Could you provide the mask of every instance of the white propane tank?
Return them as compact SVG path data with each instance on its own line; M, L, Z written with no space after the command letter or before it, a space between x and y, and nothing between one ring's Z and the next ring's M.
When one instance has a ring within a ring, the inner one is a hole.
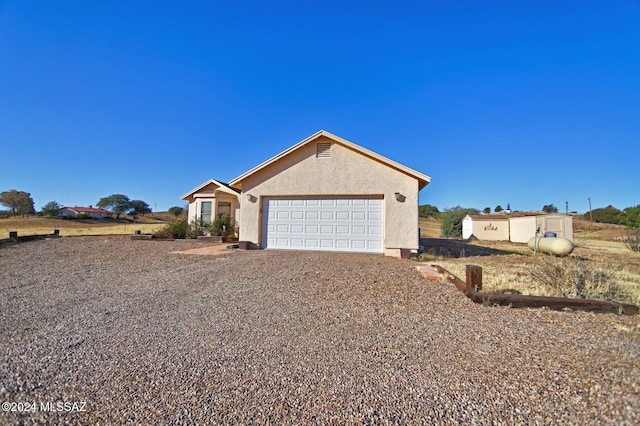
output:
M528 247L535 252L539 251L544 253L551 254L558 256L567 256L573 251L574 247L573 243L569 239L558 237L549 237L535 236L528 240Z

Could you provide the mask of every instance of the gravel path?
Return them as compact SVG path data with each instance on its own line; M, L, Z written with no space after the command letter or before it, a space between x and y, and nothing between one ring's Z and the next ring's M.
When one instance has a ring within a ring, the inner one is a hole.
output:
M448 285L424 280L410 261L367 255L266 251L232 252L222 257L174 254L170 252L199 247L198 243L132 241L121 237L83 237L32 242L0 247L0 401L4 407L32 410L20 413L0 411L0 423L141 424L353 424L638 424L640 420L640 317L482 307L474 304Z

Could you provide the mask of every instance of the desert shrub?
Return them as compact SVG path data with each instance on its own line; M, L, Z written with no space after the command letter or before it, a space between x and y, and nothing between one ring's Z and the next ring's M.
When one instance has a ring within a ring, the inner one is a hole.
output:
M229 234L234 234L234 225L232 220L229 215L222 215L215 218L213 222L211 223L210 228L211 235L218 236L222 235L222 231L225 230Z
M209 230L210 224L200 219L192 221L188 224L187 233L186 237L194 239L200 236L204 236L208 234Z
M169 223L163 227L160 231L156 232L156 237L161 238L171 238L182 239L186 238L189 231L189 223L185 220L177 220Z
M629 249L635 252L640 252L640 228L631 228L633 229L628 229L627 233L627 237L626 244Z
M544 294L554 296L608 300L617 300L626 299L626 296L614 278L615 270L592 266L587 261L572 257L545 256L540 263L531 270L531 277L541 286Z

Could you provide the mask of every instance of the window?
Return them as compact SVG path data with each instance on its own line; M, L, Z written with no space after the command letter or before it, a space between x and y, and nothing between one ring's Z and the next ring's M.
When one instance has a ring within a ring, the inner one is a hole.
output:
M201 203L200 220L205 223L211 223L212 206L212 202L210 201L203 201Z
M231 203L229 202L218 202L217 209L217 217L226 216L232 217L231 216Z

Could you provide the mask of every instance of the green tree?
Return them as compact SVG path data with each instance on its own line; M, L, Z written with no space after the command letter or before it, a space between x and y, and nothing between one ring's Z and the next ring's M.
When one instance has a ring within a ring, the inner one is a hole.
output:
M502 209L501 205L497 205L494 210L494 212L498 213L503 211L503 207Z
M484 214L488 214L492 212L491 211L490 207L485 207L483 211Z
M96 205L100 208L110 209L111 212L116 214L116 219L119 219L120 214L127 212L131 209L131 203L130 199L126 195L118 194L114 194L100 199Z
M0 203L10 208L12 212L13 216L15 216L19 213L24 215L25 214L29 214L35 211L33 207L33 199L31 198L31 194L23 191L18 191L14 189L0 193Z
M633 207L627 207L622 214L620 219L620 223L624 224L629 229L640 229L640 205Z
M542 211L548 213L556 213L558 212L558 208L553 204L549 204L551 205L547 205L543 206Z
M58 203L55 201L50 201L42 207L41 211L42 215L48 216L49 218L53 218L58 216L63 206Z
M147 203L141 200L132 200L128 203L130 208L129 213L136 218L137 216L151 213L151 209Z
M174 216L177 217L181 216L184 212L185 210L181 207L177 206L173 206L168 209L168 212Z
M440 213L437 207L429 204L425 204L418 207L419 216L424 218L429 217L433 217Z
M18 213L19 213L23 216L35 214L35 210L34 203L33 199L30 197L26 198L23 198L18 209Z
M453 237L453 238L462 236L462 222L467 213L460 211L449 211L444 213L441 225L441 232L444 237Z
M599 208L592 210L593 220L597 222L603 223L616 224L621 224L624 219L624 213L611 205L604 208ZM586 220L590 220L590 214L588 211L584 216Z

